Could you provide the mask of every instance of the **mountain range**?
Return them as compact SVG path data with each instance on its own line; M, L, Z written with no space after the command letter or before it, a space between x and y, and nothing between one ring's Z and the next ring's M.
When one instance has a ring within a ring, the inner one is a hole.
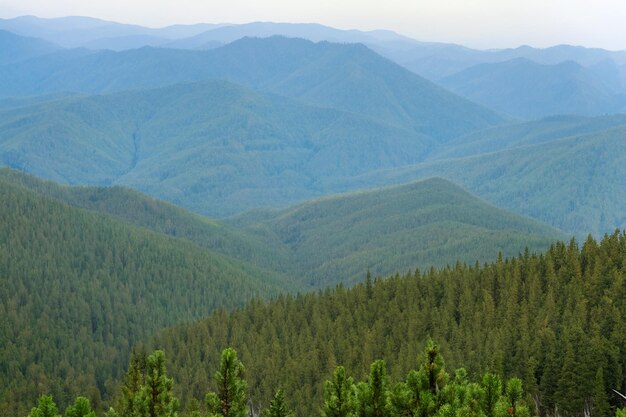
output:
M110 399L115 388L113 381L121 375L133 344L144 341L159 328L202 317L215 310L235 307L252 298L264 299L282 292L302 291L341 283L352 284L363 279L368 272L382 273L411 268L450 264L460 259L473 263L493 258L500 252L507 256L523 252L525 248L544 250L553 240L562 236L557 230L491 206L446 181L431 180L406 186L315 201L283 211L250 213L228 223L213 221L128 189L117 187L66 187L5 168L0 171L0 210L4 220L0 238L0 273L4 283L0 292L0 311L6 319L0 323L0 359L9 366L1 368L0 401L7 413L17 415L27 412L25 399L34 400L41 390L52 393L60 403L80 393L89 395L97 408Z

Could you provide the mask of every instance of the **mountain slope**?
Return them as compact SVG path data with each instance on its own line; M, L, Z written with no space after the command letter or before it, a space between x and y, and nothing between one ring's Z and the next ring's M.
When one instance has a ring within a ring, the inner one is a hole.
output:
M281 206L332 191L319 189L316 185L322 178L357 174L379 168L400 166L421 161L434 142L430 138L354 114L309 106L278 96L263 94L226 82L207 82L101 96L72 98L3 112L0 127L0 163L53 180L69 183L108 185L116 184L129 186L205 214L222 216L261 206Z
M347 180L345 184L332 184L337 188L354 188L356 180L360 186L371 186L402 182L435 176L440 176L455 182L481 197L497 205L542 221L583 238L590 232L596 236L626 227L626 218L623 208L626 203L626 195L622 192L626 186L626 143L623 139L626 134L626 126L621 126L568 137L557 140L480 155L427 162L415 166L368 174L361 177Z
M597 132L620 126L626 125L626 115L619 114L609 116L595 117L569 116L554 116L539 120L499 126L457 138L430 154L427 158L433 160L476 155L495 152L525 146L539 144L561 139Z
M0 30L0 66L14 63L58 51L61 47L48 42L33 38L19 36L8 31Z
M471 100L512 116L530 119L559 114L570 114L592 116L620 111L626 104L626 96L613 93L604 83L589 70L571 61L564 62L554 65L542 65L522 58L500 63L477 65L443 79L439 83L455 92Z
M402 186L328 197L276 212L256 212L242 215L234 220L237 225L288 247L296 265L293 274L295 278L315 287L337 283L336 276L342 276L342 283L353 283L361 281L368 270L378 275L420 267L441 266L457 261L472 263L493 259L499 251L508 256L520 253L527 247L533 250L544 250L555 239L564 235L554 229L489 205L447 181L439 179L430 180Z
M188 240L204 248L237 260L241 266L245 266L257 276L272 276L274 281L280 280L285 290L301 288L291 284L289 278L283 274L287 267L289 254L281 248L272 246L250 233L231 227L223 222L215 221L124 187L65 186L49 181L44 181L31 175L5 168L0 168L0 179L25 188L45 197L79 208L106 215L132 225L174 237Z
M175 381L175 391L184 405L198 404L211 386L212 376L219 365L219 352L227 346L235 347L245 365L250 395L254 404L267 404L277 387L284 389L288 404L301 416L316 415L323 400L324 381L329 380L336 365L345 366L347 375L358 380L367 376L369 364L376 359L385 359L388 378L398 381L423 358L420 354L428 337L440 344L446 368L465 367L468 378L492 371L503 378L516 377L522 379L524 389L536 402L542 416L557 408L565 416L577 416L585 409L596 415L589 405L597 392L609 392L611 387L623 388L626 375L626 323L623 318L626 313L626 235L616 233L598 242L589 239L580 250L575 243L558 243L541 255L525 254L513 259L499 259L483 266L462 266L373 280L351 289L340 287L315 294L281 297L267 304L255 302L232 314L218 313L202 321L169 329L159 334L151 345L166 350L169 370ZM595 378L600 368L606 379ZM459 373L449 379L461 380L464 374Z
M89 17L72 16L57 18L41 18L33 16L22 16L10 19L0 19L0 28L25 36L40 38L69 48L82 47L92 42L97 42L102 39L135 36L146 36L162 38L169 40L193 36L213 28L219 27L221 25L207 24L185 25L175 25L162 28L149 28L136 25L117 23Z
M94 53L76 50L13 66L0 68L0 77L8 81L0 86L0 96L28 95L62 91L96 93L163 86L174 83L212 79L224 79L262 90L300 99L316 105L362 114L442 140L500 123L502 119L493 112L450 93L359 45L317 44L304 40L275 37L266 39L244 39L211 51L190 51L150 48L115 53L110 51Z
M4 177L0 181L0 215L3 219L0 234L0 322L0 370L0 402L5 415L26 415L28 406L43 392L51 392L61 404L80 393L89 395L97 405L101 397L110 394L111 382L120 376L126 365L131 346L164 326L205 316L219 307L234 307L253 297L266 297L286 288L268 275L264 275L233 260L188 242L134 227L108 216L79 209L39 195L16 184Z

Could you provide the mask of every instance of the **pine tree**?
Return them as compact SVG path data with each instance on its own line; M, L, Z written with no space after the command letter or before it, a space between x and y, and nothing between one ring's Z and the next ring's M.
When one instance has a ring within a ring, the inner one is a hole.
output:
M324 402L321 413L321 417L352 417L355 411L355 389L352 377L346 377L345 367L339 366L334 371L332 379L325 382L324 387Z
M496 405L502 393L502 384L500 378L495 374L488 373L483 376L481 383L484 391L484 394L482 400L482 407L486 417L495 417Z
M390 412L388 402L388 396L389 396L385 362L382 360L376 360L371 365L369 378L367 383L362 383L358 385L358 398L357 413L358 417L390 417Z
M136 405L138 417L176 417L178 408L178 400L172 395L173 379L167 377L165 362L165 355L163 351L157 350L148 357L146 363L146 382L137 395Z
M261 416L264 417L294 417L294 412L290 409L286 405L284 397L284 393L282 389L278 389L269 405L268 409L264 410Z
M133 417L137 412L137 397L145 383L146 379L147 356L144 350L132 351L128 370L124 378L124 383L122 387L122 396L118 402L117 410L112 410L120 417Z
M86 397L79 396L75 400L73 405L68 406L65 412L65 417L96 417L96 413L92 410L90 402Z
M227 348L221 353L220 367L214 376L214 380L217 387L217 392L209 392L205 399L210 416L233 417L246 417L247 413L247 385L244 379L244 367L237 357L237 352L231 348Z
M39 399L37 407L32 408L31 412L29 413L28 417L60 417L57 407L51 395L42 395Z
M604 373L602 367L599 367L596 374L594 388L593 417L609 417L611 413L610 412L610 405L608 399L607 393L605 387L604 377Z

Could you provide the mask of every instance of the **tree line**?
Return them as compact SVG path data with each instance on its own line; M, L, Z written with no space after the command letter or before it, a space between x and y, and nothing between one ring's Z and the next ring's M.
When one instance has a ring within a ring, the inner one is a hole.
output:
M387 374L387 366L384 360L376 360L370 366L370 373L364 381L355 381L342 366L337 366L331 376L324 384L324 395L317 414L322 417L530 417L531 410L527 403L528 395L524 393L521 379L511 377L505 385L498 375L486 372L478 381L470 381L465 368L459 368L450 375L446 370L444 360L436 344L430 339L419 359L418 370L411 370L402 380L393 382ZM115 406L104 413L104 417L178 417L180 404L174 393L174 381L167 374L164 351L158 349L149 355L139 352L134 352ZM263 408L255 404L249 395L245 369L234 348L226 348L221 353L218 370L214 374L211 388L204 397L203 402L197 401L192 409L180 414L192 417L295 417L295 413L286 403L283 389L277 388L267 406ZM51 395L43 395L27 417L61 417ZM73 404L67 407L64 417L97 417L86 397L77 397Z

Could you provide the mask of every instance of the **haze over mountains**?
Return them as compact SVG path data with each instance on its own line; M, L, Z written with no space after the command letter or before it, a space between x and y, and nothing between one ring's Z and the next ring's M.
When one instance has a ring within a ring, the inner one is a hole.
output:
M161 328L204 317L218 310L212 320L231 320L225 311L257 299L243 311L253 311L265 299L288 293L339 286L330 298L367 277L456 265L440 272L412 275L422 280L454 274L465 296L449 295L447 314L459 329L466 311L482 312L495 302L505 314L497 324L506 330L513 307L503 301L534 299L550 313L555 308L570 332L569 319L587 308L557 300L549 276L554 270L581 271L574 263L579 257L596 290L590 299L602 305L601 291L622 286L594 276L594 241L580 253L574 244L550 246L557 239L600 237L626 225L626 53L567 46L478 51L458 45L420 42L389 31L346 31L315 24L270 23L178 25L157 29L78 17L43 19L30 16L0 20L0 166L0 209L3 221L0 231L0 314L0 360L0 409L24 416L41 390L53 393L63 405L85 388L100 410L109 406L133 345L145 341ZM601 243L611 261L602 270L622 271L623 238L614 235ZM360 308L362 295L395 299L378 283L352 291L350 305ZM318 379L302 385L303 411L321 394ZM512 351L519 366L527 351L498 338L499 353ZM569 272L559 275L559 288L588 288ZM182 377L188 386L205 380L206 372ZM435 288L424 299L440 308L442 299ZM370 339L367 355L390 350ZM532 327L550 341L549 329L537 319ZM475 287L461 275L496 283ZM463 329L458 334L474 343L478 333ZM612 364L599 361L584 372L610 368ZM624 306L603 308L613 318ZM331 316L305 317L320 323L333 320ZM379 334L364 326L354 334ZM498 259L484 270L474 265ZM471 357L474 368L488 363ZM294 376L305 369L295 360ZM381 330L374 316L367 326ZM186 333L179 343L194 345ZM335 361L326 350L322 363ZM38 331L48 342L38 343ZM569 333L559 334L567 344Z

